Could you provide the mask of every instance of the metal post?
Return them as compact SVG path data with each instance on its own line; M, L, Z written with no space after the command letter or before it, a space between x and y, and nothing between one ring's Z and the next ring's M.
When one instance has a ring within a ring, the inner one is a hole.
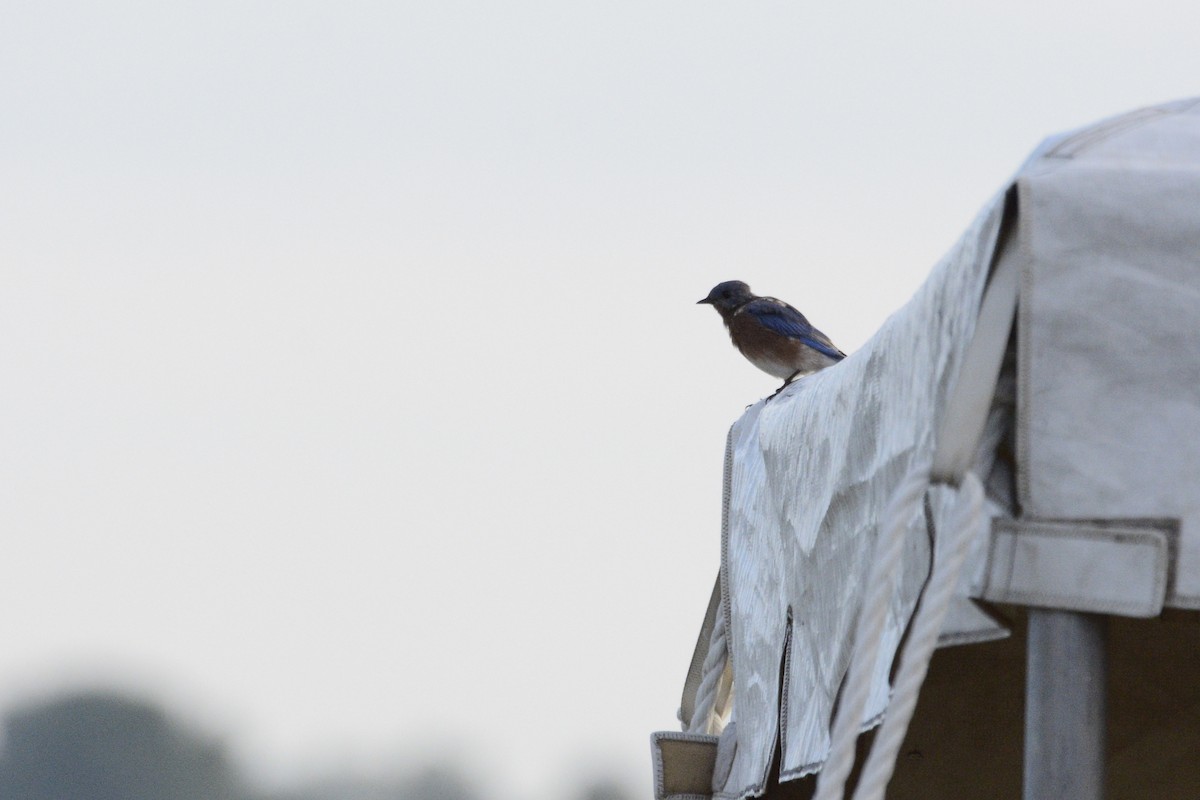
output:
M1104 793L1104 765L1107 667L1106 650L1107 619L1100 615L1030 608L1028 618L1028 636L1024 760L1024 800L1102 800Z

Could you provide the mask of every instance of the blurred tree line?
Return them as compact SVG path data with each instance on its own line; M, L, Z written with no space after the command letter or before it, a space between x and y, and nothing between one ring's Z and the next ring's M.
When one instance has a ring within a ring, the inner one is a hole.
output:
M263 794L248 785L222 742L179 722L153 703L108 692L83 692L59 697L7 713L4 720L0 768L0 797L4 800L488 800L458 770L445 766L431 766L389 781L372 781L351 776L332 778L285 793ZM576 800L628 800L629 796L619 785L602 782L583 787Z

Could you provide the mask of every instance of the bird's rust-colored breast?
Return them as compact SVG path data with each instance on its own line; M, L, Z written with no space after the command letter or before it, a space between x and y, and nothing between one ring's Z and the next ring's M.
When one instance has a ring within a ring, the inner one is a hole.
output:
M732 341L739 351L758 368L780 379L786 379L794 375L797 371L806 372L814 371L827 365L831 360L811 349L801 341L784 336L765 327L750 314L734 313L727 323Z

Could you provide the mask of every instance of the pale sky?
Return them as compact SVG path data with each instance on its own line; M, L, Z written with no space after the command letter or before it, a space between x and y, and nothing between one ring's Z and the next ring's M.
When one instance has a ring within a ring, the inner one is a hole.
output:
M6 2L0 31L0 371L0 519L8 546L0 565L0 710L61 688L93 683L137 688L225 736L264 782L284 783L342 765L372 769L461 746L461 762L504 798L563 798L574 773L611 775L649 796L649 732L674 727L679 693L718 563L721 460L728 424L778 383L737 356L712 309L694 304L718 281L736 278L795 304L845 351L855 350L908 295L1043 136L1143 105L1200 94L1200 5L1187 2L887 2L718 4L690 2Z

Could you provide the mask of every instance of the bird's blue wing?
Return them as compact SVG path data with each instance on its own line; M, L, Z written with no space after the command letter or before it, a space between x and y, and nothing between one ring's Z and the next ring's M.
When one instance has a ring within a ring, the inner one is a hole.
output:
M773 298L758 298L745 306L743 312L751 315L764 327L774 332L799 341L833 359L840 360L846 356L825 335L810 324L800 311L789 305Z

